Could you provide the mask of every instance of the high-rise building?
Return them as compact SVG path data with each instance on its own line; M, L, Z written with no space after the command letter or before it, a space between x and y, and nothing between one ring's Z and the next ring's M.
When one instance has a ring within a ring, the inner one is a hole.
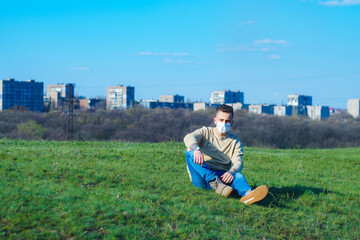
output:
M244 103L244 93L239 91L234 91L227 90L223 91L216 91L212 92L210 100L211 102L211 104L217 104L240 103Z
M160 102L179 103L184 103L184 96L176 95L161 95L159 101Z
M209 108L210 106L210 104L209 103L201 102L195 102L197 103L193 103L193 109L194 111L205 110Z
M79 99L79 108L82 109L89 109L89 99L84 98L80 98L82 99Z
M292 110L293 110L292 106L291 106L277 105L279 106L274 106L274 115L277 116L291 116L292 114Z
M306 106L301 106L281 105L277 105L279 106L274 106L274 115L277 116L296 116L305 115L307 114L307 110Z
M74 90L75 84L71 84L74 86L71 89L70 85L72 85L69 83L67 84L63 84L47 85L47 92L46 90L48 97L51 93L55 92L60 94L60 97L65 98L69 98L69 95L74 96Z
M79 98L79 108L82 109L90 109L95 110L106 109L106 99L100 98L101 97L98 97L94 98Z
M135 88L130 86L127 86L120 85L112 87L107 87L106 108L107 110L122 109L132 108L134 106L135 100Z
M258 114L256 115L269 114L274 114L274 106L276 105L259 104L255 105L249 105L249 113Z
M68 83L66 84L61 84L47 85L46 95L48 100L50 103L50 109L58 109L63 106L64 102L65 99L69 99L70 96L74 98L74 94L75 84Z
M288 95L288 101L287 105L294 106L305 106L312 105L312 97L310 96L301 95L291 94L293 95Z
M313 120L322 120L330 117L330 111L328 106L306 106L307 108L307 113L310 119Z
M239 103L227 103L226 105L233 107L234 112L235 111L244 110L248 110L249 108L249 104L246 104L238 102Z
M347 106L347 112L355 118L360 116L360 99L348 99Z
M33 80L20 81L16 81L13 79L6 79L4 80L0 80L0 111L7 109L10 109L15 107L27 109L31 111L43 111L43 82L36 82Z

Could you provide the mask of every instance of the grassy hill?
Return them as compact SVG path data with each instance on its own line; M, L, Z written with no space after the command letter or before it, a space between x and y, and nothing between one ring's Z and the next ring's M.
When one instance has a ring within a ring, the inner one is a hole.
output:
M188 178L184 156L184 147L182 143L155 143L99 142L51 142L0 140L0 239L168 239L172 238L185 239L289 239L297 238L306 239L360 239L360 205L359 198L360 148L318 150L286 150L251 148L245 148L244 166L243 173L252 187L267 184L271 192L267 198L258 204L249 206L241 204L237 196L225 199L214 192L194 188Z

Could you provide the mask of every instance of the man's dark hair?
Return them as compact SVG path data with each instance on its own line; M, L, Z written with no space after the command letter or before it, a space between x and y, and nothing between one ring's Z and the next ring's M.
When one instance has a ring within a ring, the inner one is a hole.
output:
M223 104L223 105L218 106L217 108L217 112L222 111L220 112L231 113L232 118L234 114L233 113L233 107Z

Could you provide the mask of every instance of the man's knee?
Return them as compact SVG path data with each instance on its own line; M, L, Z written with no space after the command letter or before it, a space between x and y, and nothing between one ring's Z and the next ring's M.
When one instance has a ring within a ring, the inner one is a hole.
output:
M243 174L239 172L237 172L234 177L234 181L239 180L245 180L245 178Z
M187 157L193 158L194 156L194 150L188 151L187 149L186 152L186 157L189 158Z
M186 151L186 161L188 166L190 163L190 166L193 161L194 163L194 158L193 151Z

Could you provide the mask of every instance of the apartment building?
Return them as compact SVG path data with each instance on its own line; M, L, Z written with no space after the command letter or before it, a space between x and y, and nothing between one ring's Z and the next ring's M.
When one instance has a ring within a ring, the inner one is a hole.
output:
M176 103L182 103L186 102L184 100L184 96L176 95L160 95L159 102L163 102Z
M240 103L244 103L244 93L239 91L235 91L226 90L222 91L215 91L211 93L211 97L210 100L211 104L220 104L218 105L225 104Z
M70 95L73 99L74 95L75 89L75 84L71 83L63 84L57 83L59 84L47 85L46 92L46 100L49 104L51 110L62 108L64 107L65 101L67 99L69 99Z
M8 109L16 108L20 108L27 109L31 111L43 111L43 89L44 85L43 82L36 82L33 80L20 81L16 81L10 78L11 79L0 80L0 111Z
M57 83L59 84L47 85L46 92L48 96L52 93L57 92L55 93L59 93L59 97L65 98L69 98L70 94L72 96L74 96L74 92L75 84L71 83L63 84ZM72 87L70 86L71 84L72 86Z
M355 118L360 116L360 99L348 99L347 106L347 112Z
M106 106L106 110L125 109L131 108L134 106L135 102L135 88L130 86L116 85L118 86L111 87L107 87Z
M316 106L306 106L307 108L307 113L310 119L313 120L319 120L319 121L330 117L330 110L328 106L320 106L314 105Z
M195 102L197 103L193 103L193 111L205 110L209 108L210 108L211 105L209 103L201 102Z
M303 106L312 105L312 97L310 96L301 95L291 94L293 95L288 95L288 100L287 105L292 106Z
M269 114L274 114L274 106L276 105L261 104L258 104L254 105L249 105L249 113L258 114L256 115Z
M289 106L279 105L278 106L274 106L274 115L277 116L292 116L292 114L293 106Z
M105 110L106 108L106 99L100 98L101 97L98 97L94 98L80 98L78 99L79 103L79 108L82 109L87 109L98 110L102 109Z

